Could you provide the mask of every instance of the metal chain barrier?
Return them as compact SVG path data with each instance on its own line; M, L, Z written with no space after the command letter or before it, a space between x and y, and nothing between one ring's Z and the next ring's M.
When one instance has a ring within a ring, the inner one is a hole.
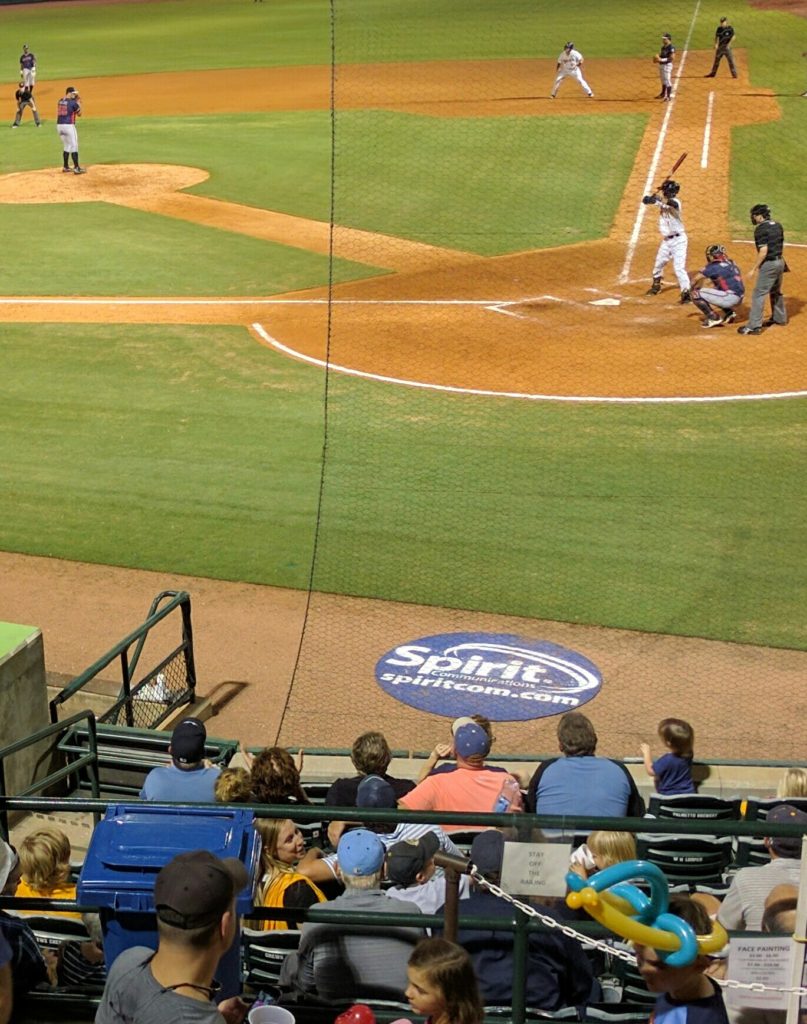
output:
M608 940L595 939L576 930L537 910L533 907L520 901L498 886L488 881L479 873L473 864L468 874L477 885L517 908L527 915L540 921L547 929L556 930L565 936L584 945L594 948L613 958L618 959L635 966L637 962L635 954L627 950L618 949ZM714 981L723 988L746 990L754 993L773 992L797 994L801 997L807 996L807 987L788 987L768 986L760 982L745 983L731 979L721 979L712 977Z

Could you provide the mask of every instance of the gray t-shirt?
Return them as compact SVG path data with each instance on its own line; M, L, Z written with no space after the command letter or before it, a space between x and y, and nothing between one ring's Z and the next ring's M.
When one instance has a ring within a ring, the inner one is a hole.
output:
M136 946L126 950L117 957L109 970L106 986L95 1020L96 1024L186 1024L225 1024L224 1018L212 1003L202 1002L163 988L153 977L149 963L155 952L147 947Z

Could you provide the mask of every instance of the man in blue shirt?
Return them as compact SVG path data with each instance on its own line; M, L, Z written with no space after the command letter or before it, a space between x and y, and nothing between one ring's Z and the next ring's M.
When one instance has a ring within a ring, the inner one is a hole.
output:
M172 765L155 768L148 774L140 793L142 799L153 801L166 801L215 802L214 787L220 772L219 768L205 766L204 761L206 730L204 724L196 718L185 718L174 728L168 750L172 758Z
M569 712L560 718L557 731L559 746L563 756L542 762L531 779L527 795L527 809L535 813L551 815L619 817L644 815L645 806L634 781L624 764L618 761L595 756L597 735L590 720L580 712Z

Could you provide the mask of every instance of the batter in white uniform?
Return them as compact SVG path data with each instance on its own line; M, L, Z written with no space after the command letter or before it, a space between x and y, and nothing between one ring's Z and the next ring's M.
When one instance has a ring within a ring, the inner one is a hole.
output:
M681 202L676 197L680 189L679 183L668 179L654 194L642 197L645 205L659 204L659 229L662 237L655 259L652 284L646 294L655 295L661 290L663 267L671 260L681 291L680 304L690 303L690 280L686 268L687 247L688 241L682 218Z
M583 77L581 70L584 59L581 53L574 48L574 43L570 41L566 43L563 50L557 60L557 75L551 91L550 98L554 99L560 85L564 78L572 78L578 82L589 98L594 97L593 92Z

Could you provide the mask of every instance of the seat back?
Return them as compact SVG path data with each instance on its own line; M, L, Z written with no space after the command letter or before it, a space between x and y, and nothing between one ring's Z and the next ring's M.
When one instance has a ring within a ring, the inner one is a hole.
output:
M283 964L287 957L299 947L301 931L292 929L258 931L246 928L241 931L242 969L244 983L257 990L264 989L268 986L277 986Z
M657 793L649 798L648 817L709 821L722 820L740 820L742 800L738 797L727 799L712 796L695 794L683 794L664 796Z
M732 836L717 837L705 835L684 836L642 833L637 836L637 852L640 859L648 860L662 870L671 884L687 883L694 885L701 883L713 885L724 882L724 875L732 858Z

